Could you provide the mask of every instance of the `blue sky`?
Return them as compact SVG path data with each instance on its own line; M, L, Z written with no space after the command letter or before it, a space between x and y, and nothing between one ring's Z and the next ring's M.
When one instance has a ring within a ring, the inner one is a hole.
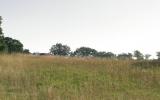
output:
M17 39L21 41L24 45L24 47L30 49L31 52L49 52L50 46L57 43L57 42L69 45L73 51L80 46L85 46L97 49L99 51L111 51L115 53L132 52L137 49L145 53L155 54L155 52L160 51L159 43L160 43L159 35L160 33L160 0L0 0L0 13L3 18L3 25L2 25L5 36L9 36Z

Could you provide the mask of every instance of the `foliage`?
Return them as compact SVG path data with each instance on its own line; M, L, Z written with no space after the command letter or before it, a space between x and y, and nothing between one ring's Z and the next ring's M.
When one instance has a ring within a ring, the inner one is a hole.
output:
M3 52L5 49L4 37L2 36L0 36L0 52Z
M143 60L144 58L143 54L139 51L137 50L135 51L134 52L134 58L135 56L137 60Z
M157 52L157 55L159 61L160 59L160 52Z
M61 43L57 43L57 44L52 46L50 50L50 53L55 55L64 56L69 55L70 51L70 47L66 45L62 45Z
M2 21L2 17L0 15L0 52L4 51L5 47L4 38L1 26Z
M0 52L13 53L18 53L23 51L23 44L19 41L15 39L13 39L9 37L4 37L4 35L2 31L1 25L2 21L2 17L0 15Z
M150 60L148 59L152 56L150 54L146 54L144 55L145 59L146 60Z
M104 51L99 51L101 52L97 52L96 55L98 57L106 57L106 52Z
M100 57L111 58L115 58L117 56L115 54L111 52L107 52L107 53L103 51L104 52L98 52L96 53L96 57Z
M30 53L29 49L24 49L23 52L25 54L29 54Z
M2 28L1 27L2 21L2 17L0 15L0 36L3 36Z
M19 41L15 39L13 39L9 37L5 37L4 39L6 47L5 51L9 53L16 53L24 51L23 50L23 44Z
M69 55L72 57L76 56L75 55L75 52L71 51Z
M123 53L121 54L120 54L116 57L119 59L125 60L128 59L132 59L132 54L130 53L126 54L128 53Z
M96 50L88 47L81 47L77 49L76 50L74 53L76 56L95 56L97 52Z

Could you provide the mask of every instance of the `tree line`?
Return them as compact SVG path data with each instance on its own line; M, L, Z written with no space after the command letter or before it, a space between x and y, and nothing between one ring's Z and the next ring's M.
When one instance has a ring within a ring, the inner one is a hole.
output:
M64 56L75 56L88 57L86 56L93 57L109 58L112 59L131 59L136 58L138 60L147 60L152 56L149 54L145 54L145 55L139 51L137 50L134 51L132 55L132 53L125 53L119 54L117 55L111 52L99 51L96 50L92 48L88 47L83 47L83 46L79 48L78 47L75 51L71 51L70 47L68 45L64 45L60 43L56 43L58 44L52 45L52 46L49 51L51 52L49 53L53 55ZM0 15L0 53L21 53L30 54L29 49L23 49L23 44L18 40L14 39L10 37L5 37L1 27L2 22L2 18ZM157 52L157 55L159 61L160 59L160 52Z
M70 47L68 45L64 45L60 43L56 43L58 44L52 45L51 49L50 47L50 52L52 55L65 56L73 56L88 57L86 56L93 57L99 57L104 58L115 59L119 59L126 60L126 59L130 60L134 58L138 60L150 60L148 59L152 56L149 54L144 54L142 53L138 50L136 50L132 53L122 53L117 55L111 52L99 51L96 50L92 48L88 47L82 47L78 48L74 51L71 51ZM157 55L159 61L160 59L160 52L157 52Z
M0 53L29 53L29 50L27 49L23 49L23 44L18 40L14 39L10 37L5 37L1 27L2 22L2 18L0 15Z

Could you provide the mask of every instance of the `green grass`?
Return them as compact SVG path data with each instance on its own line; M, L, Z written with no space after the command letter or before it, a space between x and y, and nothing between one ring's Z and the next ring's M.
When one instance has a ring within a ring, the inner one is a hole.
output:
M23 55L0 55L0 100L160 100L160 67L150 65L151 67L144 68L139 65L134 64L136 61L122 61L112 60L93 58L78 58L56 57L43 57Z

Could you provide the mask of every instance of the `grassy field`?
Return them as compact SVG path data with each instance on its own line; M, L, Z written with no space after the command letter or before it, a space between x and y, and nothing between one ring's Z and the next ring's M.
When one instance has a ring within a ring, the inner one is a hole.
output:
M160 67L156 66L148 65L151 67L146 68L139 64L139 65L134 61L124 61L112 60L93 58L78 58L56 57L44 57L21 55L0 55L0 100L160 100Z

